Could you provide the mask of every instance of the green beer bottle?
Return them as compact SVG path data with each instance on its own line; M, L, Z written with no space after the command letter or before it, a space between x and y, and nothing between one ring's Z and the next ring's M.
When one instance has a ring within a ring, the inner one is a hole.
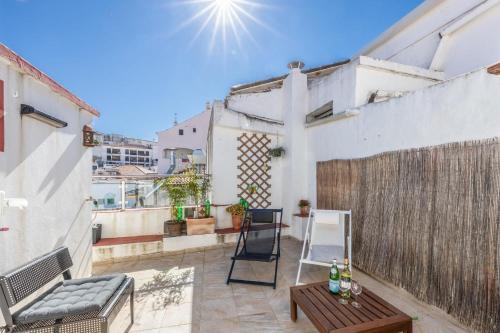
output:
M329 279L329 288L330 292L334 294L338 294L340 289L339 285L340 275L336 259L333 259L333 263L330 270Z

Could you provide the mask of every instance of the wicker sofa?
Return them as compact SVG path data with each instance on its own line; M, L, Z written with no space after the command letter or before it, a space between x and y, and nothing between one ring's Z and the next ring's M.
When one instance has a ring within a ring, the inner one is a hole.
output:
M11 271L0 276L0 306L6 325L2 330L9 332L49 333L56 332L83 332L87 333L108 332L110 324L128 299L130 299L130 308L131 324L133 324L133 317L134 279L123 274L118 274L78 279L71 279L70 269L73 263L67 247L61 247ZM63 276L63 281L58 281L46 291L35 297L35 293L59 276ZM32 300L13 312L12 307L31 296Z

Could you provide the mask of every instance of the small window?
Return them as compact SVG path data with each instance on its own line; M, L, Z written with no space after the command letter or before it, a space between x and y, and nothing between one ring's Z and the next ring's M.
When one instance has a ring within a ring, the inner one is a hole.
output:
M183 135L184 133L183 129L179 129L179 133L178 131L179 135Z
M333 113L333 101L330 101L306 115L306 123L312 123L319 120L327 118L332 117Z
M129 149L126 149L125 152L125 154L129 154Z
M128 162L129 160L129 156L126 156L125 158L125 162L126 160Z
M149 156L149 151L146 151L146 156Z
M107 153L110 154L111 152L111 148L107 148Z
M109 154L107 157L108 162L109 161L111 161L111 157Z
M196 129L197 128L193 127L193 133L196 133Z

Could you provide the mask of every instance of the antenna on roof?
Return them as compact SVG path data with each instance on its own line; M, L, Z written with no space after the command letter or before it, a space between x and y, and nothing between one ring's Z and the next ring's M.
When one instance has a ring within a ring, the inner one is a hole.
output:
M174 126L178 125L177 117L177 113L174 113L174 120L173 124Z

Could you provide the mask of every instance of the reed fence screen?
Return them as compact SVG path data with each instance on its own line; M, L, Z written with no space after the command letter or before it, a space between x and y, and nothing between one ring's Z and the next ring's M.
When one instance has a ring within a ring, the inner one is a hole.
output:
M402 287L423 301L437 306L446 311L463 323L482 332L500 332L500 211L500 143L497 139L476 142L456 143L426 148L384 153L366 158L347 160L334 160L317 163L317 207L324 209L353 209L353 260L355 265L365 271Z

